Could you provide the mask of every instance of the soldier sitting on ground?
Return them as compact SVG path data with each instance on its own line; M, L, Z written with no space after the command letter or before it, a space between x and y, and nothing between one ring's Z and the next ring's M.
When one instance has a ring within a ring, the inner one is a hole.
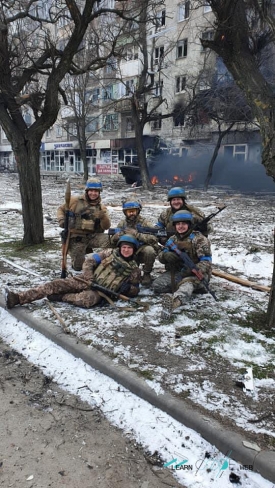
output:
M136 260L139 265L144 264L143 269L142 286L150 286L152 281L151 274L158 251L158 240L154 235L138 233L137 228L138 224L143 227L153 227L153 224L144 218L140 216L140 214L142 207L140 203L136 201L125 201L121 207L126 218L122 220L118 223L118 232L112 237L112 242L116 243L120 236L124 233L129 233L135 237L139 241L139 246L136 255Z
M171 218L175 213L181 210L186 211L192 213L193 217L193 221L194 225L197 224L203 220L205 216L198 208L186 202L186 193L184 189L180 187L173 187L168 191L167 199L170 203L170 207L163 211L159 216L158 221L155 225L161 229L171 233L174 230ZM205 229L200 230L206 237L211 230L211 224L206 224Z
M192 231L193 218L191 214L182 210L175 213L172 217L172 224L175 230L175 235L168 240L163 250L159 254L159 261L165 265L166 271L157 278L153 284L153 289L156 294L165 293L170 293L163 297L163 308L161 316L162 319L169 319L173 310L186 302L191 296L193 292L204 293L204 288L200 281L184 263L182 259L168 246L175 243L179 250L186 252L193 262L202 273L205 280L208 284L211 274L211 265L212 261L210 244L209 240L198 231Z
M124 235L119 239L116 249L111 249L92 254L91 257L86 259L83 268L83 272L81 275L64 279L57 279L26 291L14 292L6 289L6 307L10 309L17 305L23 305L47 297L51 301L60 301L72 304L80 307L89 308L99 303L102 299L101 295L95 290L91 289L91 283L94 282L111 290L120 293L129 297L135 297L139 292L139 285L141 278L141 273L135 260L135 256L138 245L137 239L130 235Z
M101 203L101 198L100 193L102 190L102 183L96 178L90 178L87 182L84 195L78 196L72 196L69 205L69 241L68 252L71 257L73 270L81 271L85 258L85 254L93 251L93 248L105 248L110 247L109 238L105 233L103 236L104 230L108 230L111 225L109 215L106 206ZM64 228L65 217L66 209L64 203L57 209L57 217L60 227Z

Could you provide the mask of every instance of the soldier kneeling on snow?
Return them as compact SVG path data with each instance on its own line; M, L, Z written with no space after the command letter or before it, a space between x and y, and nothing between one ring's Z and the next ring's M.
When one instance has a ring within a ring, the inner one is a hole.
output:
M163 308L161 315L162 320L169 319L173 310L183 304L189 299L193 292L204 292L204 288L200 281L184 263L180 256L170 248L175 244L180 251L184 251L202 273L205 280L208 284L211 274L211 261L212 263L210 243L208 239L199 232L192 231L193 215L181 209L170 218L175 229L175 235L168 240L158 257L160 262L164 264L166 271L153 282L153 289L155 293L170 293L164 296L162 304ZM170 294L175 291L174 295Z
M136 262L135 257L136 251L138 247L138 241L132 235L122 235L117 244L117 248L113 250L107 250L93 254L85 261L82 274L77 276L64 279L57 279L26 291L16 293L6 289L6 307L10 309L17 305L23 305L46 297L51 301L60 301L72 304L79 307L90 308L97 304L102 300L102 296L95 290L91 289L93 282L115 292L120 293L129 297L135 297L139 292L139 284L141 280L141 273Z

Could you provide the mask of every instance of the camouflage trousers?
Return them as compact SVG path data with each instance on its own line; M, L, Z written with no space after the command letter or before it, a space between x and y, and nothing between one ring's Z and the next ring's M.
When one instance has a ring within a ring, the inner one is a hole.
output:
M142 245L138 250L136 254L136 261L138 265L143 264L143 271L146 273L151 273L157 254L153 247L148 245Z
M89 284L78 281L75 278L71 277L64 279L57 279L26 291L18 293L20 305L23 305L46 297L50 295L60 295L60 301L69 303L80 307L89 308L97 304L101 299L100 295L96 291L89 289ZM93 274L88 272L78 277L86 281L90 281Z
M100 248L104 249L113 247L110 240L110 236L107 234L100 233L102 234L83 235L71 236L68 249L68 254L70 255L72 263L72 268L77 271L81 271L85 259L85 255L92 252L94 248Z
M192 283L194 292L204 292L204 288L201 284L199 280L193 275L187 272L174 272L174 277L170 271L166 271L157 277L154 281L152 285L153 290L155 294L169 293L173 293L181 288L179 287L186 283ZM206 276L206 281L209 281L208 276Z

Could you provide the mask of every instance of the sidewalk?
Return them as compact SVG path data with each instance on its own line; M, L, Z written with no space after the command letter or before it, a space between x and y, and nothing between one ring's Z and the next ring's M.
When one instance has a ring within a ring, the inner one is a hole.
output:
M30 313L23 308L18 307L10 311L12 315L34 329L38 331L76 357L81 359L94 368L118 382L136 395L162 410L183 424L199 433L209 442L214 445L224 454L231 452L230 457L243 465L252 465L254 470L270 481L275 483L275 452L270 450L261 450L260 452L244 446L243 442L248 440L251 444L251 436L242 435L238 432L226 428L211 416L202 415L194 408L187 404L184 400L174 397L168 392L158 394L140 377L128 368L117 364L109 357L92 347L79 342L74 336L61 333L59 327L49 322L42 320L37 321ZM0 306L4 307L4 300L0 297Z

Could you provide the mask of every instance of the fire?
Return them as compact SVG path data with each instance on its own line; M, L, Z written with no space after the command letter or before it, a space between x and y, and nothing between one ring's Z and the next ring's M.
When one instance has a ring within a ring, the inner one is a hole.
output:
M151 178L151 182L154 186L155 185L161 182L162 183L169 184L173 185L181 183L191 183L195 178L197 174L196 172L192 172L186 176L180 176L176 175L166 178L162 178L161 180L155 175Z
M159 183L159 180L157 176L153 176L151 179L151 183L154 185Z

